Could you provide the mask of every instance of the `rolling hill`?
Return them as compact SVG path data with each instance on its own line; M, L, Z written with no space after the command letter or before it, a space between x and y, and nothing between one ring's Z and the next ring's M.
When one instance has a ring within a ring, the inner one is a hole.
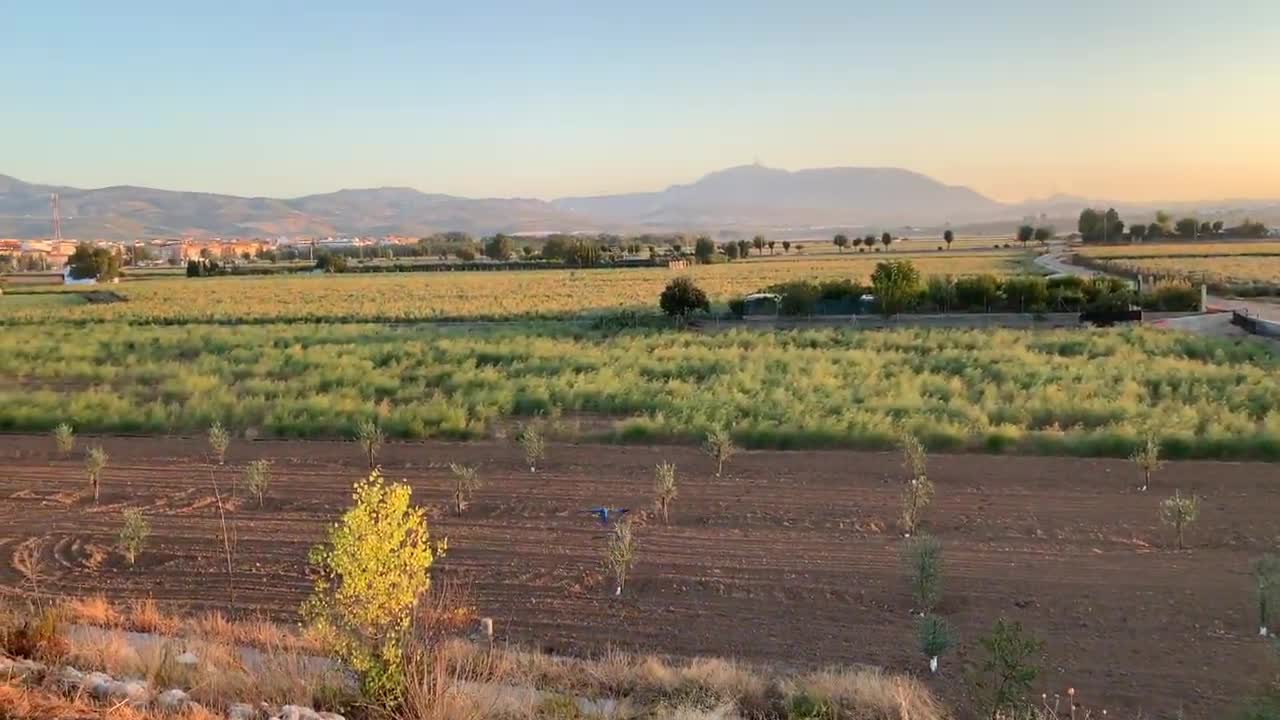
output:
M291 199L251 198L207 193L170 191L130 186L120 186L89 190L26 183L0 175L0 237L45 237L50 231L49 194L60 194L65 237L125 240L143 237L196 235L215 236L337 235L341 234L422 236L438 231L458 230L478 234L527 230L595 229L593 224L538 199L473 199L426 193L407 188L389 188L346 190Z
M61 194L64 237L124 240L172 236L387 235L421 236L440 231L462 231L480 235L497 232L662 231L824 232L833 227L936 227L948 223L955 227L1000 227L1032 216L1070 228L1083 205L1116 206L1125 217L1151 215L1157 208L1232 220L1252 217L1272 224L1280 220L1280 202L1261 200L1222 201L1206 203L1116 203L1060 196L1014 204L999 203L965 187L948 185L904 169L846 167L789 171L750 164L714 172L690 184L674 185L662 191L556 199L474 199L394 187L342 190L290 199L247 197L124 186L90 189L31 184L0 174L0 237L45 237L50 232L49 194Z

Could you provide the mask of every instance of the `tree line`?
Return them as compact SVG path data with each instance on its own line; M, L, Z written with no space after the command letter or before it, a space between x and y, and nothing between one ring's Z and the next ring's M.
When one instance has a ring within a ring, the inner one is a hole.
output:
M1251 238L1260 238L1269 236L1269 228L1263 223L1247 219L1237 226L1227 227L1222 220L1202 221L1191 215L1174 221L1173 216L1164 211L1158 211L1153 222L1147 224L1137 223L1127 226L1113 207L1105 211L1086 207L1080 214L1077 227L1083 241L1087 243L1116 242L1126 241L1135 242L1166 237L1175 237L1181 239L1194 239L1220 237Z

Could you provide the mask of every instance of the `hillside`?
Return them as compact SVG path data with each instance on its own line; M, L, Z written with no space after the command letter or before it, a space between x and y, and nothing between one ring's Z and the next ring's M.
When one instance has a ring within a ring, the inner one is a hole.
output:
M60 193L65 237L125 240L157 236L394 235L420 236L454 229L480 235L497 232L648 231L713 232L718 230L763 231L779 236L826 232L832 228L943 227L1007 230L1010 224L1035 216L1060 228L1073 227L1081 206L1116 207L1125 218L1149 219L1159 207L1174 213L1235 222L1251 217L1273 225L1280 221L1280 200L1226 200L1196 203L1128 203L1060 196L1011 204L997 202L966 187L947 185L921 174L903 169L846 167L789 171L752 165L717 171L689 184L674 185L662 191L544 200L513 198L474 199L397 187L350 189L289 199L249 197L124 186L90 189L32 184L0 174L0 237L46 237L50 229L49 194Z
M181 192L129 186L88 189L30 184L0 175L0 237L47 237L50 226L49 193L60 193L64 236L124 240L141 237L195 235L214 236L243 236L369 234L425 235L438 231L460 230L476 234L551 229L593 229L590 222L535 199L474 199L423 193L407 188L347 190L292 199L250 198L208 193Z

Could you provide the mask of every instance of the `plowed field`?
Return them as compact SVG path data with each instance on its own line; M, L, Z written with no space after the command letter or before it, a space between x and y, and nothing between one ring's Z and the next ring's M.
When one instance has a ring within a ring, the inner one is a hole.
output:
M791 666L865 662L912 673L925 667L918 655L897 523L900 474L897 454L854 452L744 452L732 459L722 478L714 477L710 461L692 448L553 445L536 475L529 472L516 448L503 443L390 444L379 457L386 476L412 483L417 501L432 505L432 533L450 538L441 574L468 586L482 613L494 617L500 637L570 653L613 645L642 651L730 656ZM1091 707L1156 715L1215 716L1273 672L1267 646L1258 638L1248 565L1280 536L1280 472L1265 464L1180 462L1157 473L1150 492L1138 492L1136 470L1126 461L936 454L929 467L938 492L925 522L945 548L942 613L957 630L959 645L929 682L957 707L967 691L966 671L980 655L976 641L1001 614L1020 621L1046 642L1044 690L1076 688ZM351 482L365 472L365 460L349 442L235 442L222 468L208 465L200 439L104 438L111 459L97 506L84 495L83 437L69 458L58 457L47 437L0 435L0 583L7 591L152 597L193 611L231 606L211 477L227 496L244 462L259 457L273 460L275 481L262 508L237 489L228 518L237 539L234 611L290 619L309 590L305 554L347 502ZM585 511L600 504L642 509L651 505L652 466L664 458L677 464L681 488L670 527L650 520L637 531L638 562L628 588L618 600L600 569L605 533ZM1172 533L1158 522L1157 503L1176 488L1203 497L1200 521L1188 532L1189 552L1172 550ZM125 507L143 507L155 531L137 565L129 567L113 546ZM449 461L478 464L485 483L464 518L446 512Z

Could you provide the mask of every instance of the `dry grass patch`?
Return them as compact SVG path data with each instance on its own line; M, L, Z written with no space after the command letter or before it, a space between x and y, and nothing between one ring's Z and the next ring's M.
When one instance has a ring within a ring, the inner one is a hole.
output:
M948 716L925 686L912 678L887 674L875 668L835 668L800 676L784 684L789 696L806 696L826 701L853 717L882 718L886 720L942 720Z
M121 614L102 594L83 598L65 600L60 607L67 621L77 623L102 627L116 627L122 622Z
M162 634L173 634L181 624L177 619L161 613L154 599L147 599L130 601L124 623L127 628L139 632Z

